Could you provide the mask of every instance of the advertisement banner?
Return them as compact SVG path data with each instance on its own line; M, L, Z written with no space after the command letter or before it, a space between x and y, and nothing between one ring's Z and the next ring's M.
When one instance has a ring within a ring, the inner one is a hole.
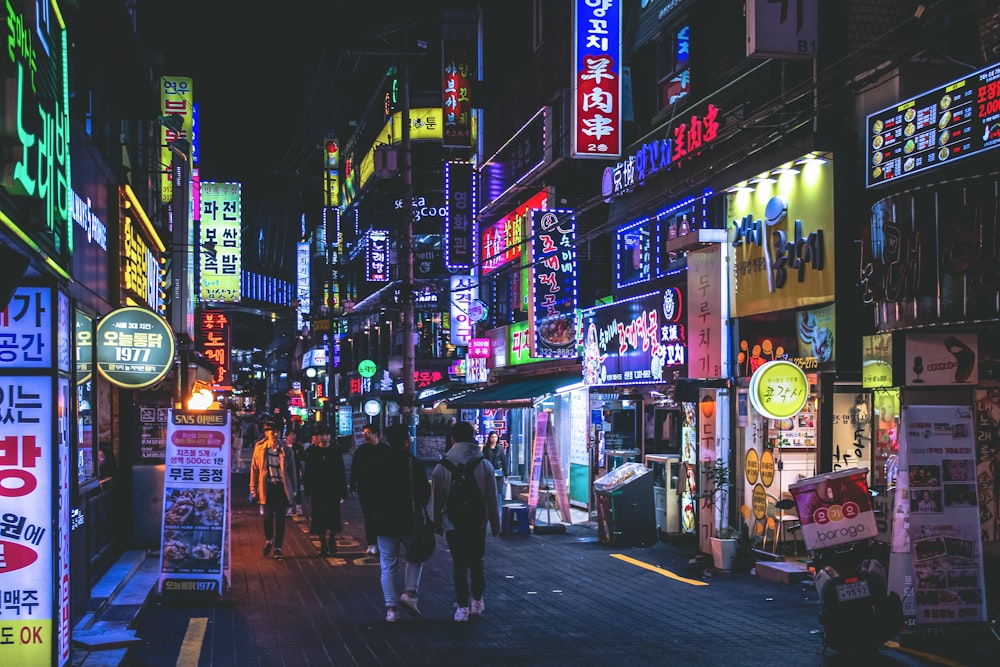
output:
M972 408L968 406L906 406L903 410L903 441L900 448L906 451L906 475L909 494L900 500L907 504L915 618L917 625L981 622L986 620L986 609L980 514L977 496L975 427Z
M476 44L470 40L453 40L445 39L442 44L442 68L443 74L442 105L443 109L442 146L469 149L472 145L472 118L473 112L472 89L477 76L476 67Z
M478 237L476 193L478 189L477 180L477 172L470 162L448 161L445 165L445 198L447 214L445 225L445 265L450 269L471 269L474 264Z
M575 96L572 108L572 157L611 158L620 157L622 148L622 0L574 0L573 5L573 58L571 74Z
M166 203L173 201L173 178L172 170L168 168L173 162L173 153L169 144L183 139L191 143L193 136L193 83L192 78L168 76L160 77L161 87L160 96L161 114L165 116L178 115L181 121L178 127L171 123L162 123L160 128L161 136L160 163L165 166L161 179L161 202Z
M872 538L876 535L876 522L868 491L867 478L868 468L850 468L838 472L828 473L804 479L789 485L789 490L793 495L801 522L802 537L807 549L812 550L831 547Z
M228 533L230 450L230 413L224 410L210 411L172 410L168 414L160 562L159 592L204 592L223 593L223 584L231 579L224 561L224 552L228 550Z
M241 248L242 209L241 183L202 182L200 186L201 199L200 214L200 238L201 246L199 254L201 287L200 294L202 301L238 302L241 298L242 253Z
M932 333L930 334L907 334L905 340L905 364L906 384L934 386L951 385L975 385L978 381L978 336L974 333L970 334L956 333Z
M728 343L728 327L724 326L725 317L723 313L722 287L724 283L722 248L718 245L713 245L706 249L688 252L688 277L687 302L690 313L687 319L689 337L688 375L692 378L717 378L726 376L726 359L724 352Z
M976 477L979 481L978 487L982 536L985 541L1000 541L1000 387L976 390Z
M577 258L576 253L576 225L571 211L553 210L542 211L535 210L531 212L532 231L531 245L533 274L533 307L530 313L534 336L535 357L576 357Z

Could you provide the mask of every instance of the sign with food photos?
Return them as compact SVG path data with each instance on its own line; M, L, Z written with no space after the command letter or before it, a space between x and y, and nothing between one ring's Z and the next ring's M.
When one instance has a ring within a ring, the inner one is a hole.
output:
M163 511L158 588L159 593L222 593L224 582L230 581L229 542L230 440L231 436L230 413L224 410L170 410L167 425Z
M240 183L202 182L201 187L200 224L200 248L198 253L200 270L200 298L205 301L238 302L241 298L241 228L242 222L241 199L241 187Z
M622 144L622 4L621 0L574 0L573 5L573 59L571 67L572 87L575 92L572 108L572 157L608 158L621 156Z
M533 320L535 352L538 357L576 357L577 258L576 253L575 220L571 211L551 210L532 210L531 214L532 228L531 242L533 273Z

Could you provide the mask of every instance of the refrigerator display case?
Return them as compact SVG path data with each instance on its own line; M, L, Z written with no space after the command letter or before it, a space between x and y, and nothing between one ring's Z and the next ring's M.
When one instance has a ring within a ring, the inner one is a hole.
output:
M680 455L650 454L645 457L646 467L652 470L653 478L653 493L655 520L658 533L661 538L671 534L677 534L681 532L681 510L680 501L681 497L678 488L680 477Z
M625 463L595 480L594 486L597 508L598 538L601 543L613 546L644 546L654 544L657 540L657 529L654 508L653 471L640 462Z

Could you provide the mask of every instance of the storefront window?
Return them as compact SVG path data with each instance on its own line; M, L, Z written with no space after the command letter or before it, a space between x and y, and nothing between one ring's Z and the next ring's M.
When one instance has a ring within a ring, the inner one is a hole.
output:
M96 479L94 422L92 409L94 397L93 385L92 348L93 322L92 318L77 310L76 318L77 363L74 371L76 387L77 419L77 441L76 445L77 477L78 487Z

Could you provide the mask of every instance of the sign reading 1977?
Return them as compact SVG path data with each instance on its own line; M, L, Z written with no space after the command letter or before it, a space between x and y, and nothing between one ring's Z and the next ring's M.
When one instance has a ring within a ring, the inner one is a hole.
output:
M1000 62L901 103L868 116L868 161L867 186L871 187L902 176L907 176L1000 146Z
M156 383L166 375L172 365L175 351L173 334L169 326L163 318L148 310L137 307L124 307L111 312L99 321L94 346L94 358L98 371L113 384L126 388L141 388Z

